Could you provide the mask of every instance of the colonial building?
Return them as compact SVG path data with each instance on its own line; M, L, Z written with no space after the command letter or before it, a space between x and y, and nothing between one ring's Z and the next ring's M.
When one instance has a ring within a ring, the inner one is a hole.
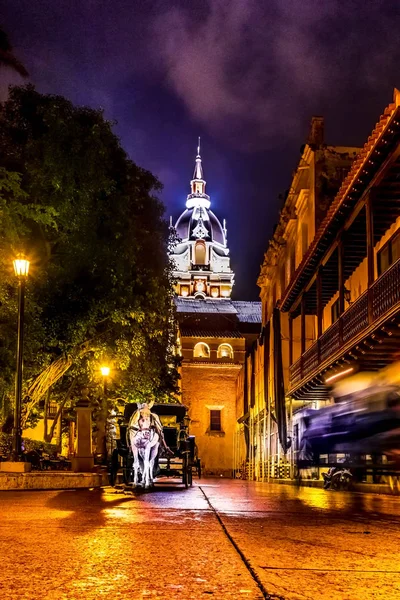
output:
M262 303L262 333L247 360L246 369L244 402L236 433L236 468L243 475L243 465L247 464L247 477L264 480L274 477L289 477L292 473L298 436L294 425L296 412L311 405L316 408L328 400L328 394L320 393L321 374L318 367L316 350L309 352L309 348L316 348L315 341L331 323L331 309L337 299L339 272L343 281L350 276L350 263L354 266L358 259L359 249L354 246L359 243L365 251L366 246L356 234L352 242L349 237L346 253L347 275L337 257L344 252L336 245L324 254L328 238L334 245L338 243L343 207L338 208L338 199L348 187L351 175L346 175L352 164L351 174L360 165L359 148L327 145L324 140L324 123L322 117L313 117L311 124L310 133L291 183L272 238L265 254L258 281ZM304 380L305 369L318 371L312 392L309 379ZM334 307L335 317L344 310L344 285L342 285L340 312ZM357 171L356 190L362 183L366 174ZM325 346L324 360L331 356L332 347ZM321 267L326 272L321 285Z
M320 404L330 400L330 382L360 371L376 371L398 360L400 355L400 161L400 92L395 89L393 102L388 105L352 166L282 297L281 308L289 319L289 359L288 396L298 405ZM294 414L294 450L297 450L301 421ZM298 330L299 344L295 344L291 331Z
M261 303L255 302L233 301L231 297L235 274L231 270L225 219L222 223L210 209L211 201L205 190L206 182L204 177L199 145L197 153L193 178L190 183L191 188L186 203L186 208L176 222L174 228L178 241L171 255L176 283L176 310L179 329L178 340L182 357L181 376L181 400L189 409L191 435L195 435L204 472L209 475L231 476L233 469L233 446L237 415L237 393L238 377L243 368L247 349L258 336L261 323Z

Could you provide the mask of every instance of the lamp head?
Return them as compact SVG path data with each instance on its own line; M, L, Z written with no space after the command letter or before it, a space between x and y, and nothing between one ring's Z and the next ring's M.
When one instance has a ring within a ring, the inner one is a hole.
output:
M110 367L106 366L102 366L100 369L101 373L103 377L108 377L110 373Z
M28 276L29 269L30 263L23 255L19 255L13 262L14 269L15 275L19 278L27 278Z

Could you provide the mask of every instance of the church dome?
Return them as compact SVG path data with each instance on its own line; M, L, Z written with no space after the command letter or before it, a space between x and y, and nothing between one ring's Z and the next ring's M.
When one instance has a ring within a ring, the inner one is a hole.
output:
M177 235L182 241L201 239L226 246L226 241L223 227L220 221L212 211L205 208L197 206L189 209L186 209L178 219L176 223L175 228Z
M186 209L180 216L175 225L175 232L182 242L194 242L199 239L209 242L219 244L226 247L226 237L225 222L223 227L220 221L210 209L211 202L210 197L205 190L206 185L200 153L200 139L199 141L193 177L190 183L191 187L191 193L187 195Z

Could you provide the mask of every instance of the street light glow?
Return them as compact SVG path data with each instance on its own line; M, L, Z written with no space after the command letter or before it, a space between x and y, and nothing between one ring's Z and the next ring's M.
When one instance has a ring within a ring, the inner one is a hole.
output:
M354 368L352 367L337 373L325 379L325 383L328 383L333 381L341 377L354 371Z
M16 276L19 277L27 277L28 275L30 263L26 258L20 257L13 261L14 271Z
M100 369L101 373L103 377L108 377L110 373L110 367L106 366L102 366Z

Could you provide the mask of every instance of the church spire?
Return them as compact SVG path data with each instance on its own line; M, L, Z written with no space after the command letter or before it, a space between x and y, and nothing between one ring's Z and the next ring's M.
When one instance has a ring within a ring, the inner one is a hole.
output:
M200 136L198 139L198 143L196 159L194 172L193 176L193 180L203 181L204 183L204 188L205 186L205 182L203 176L203 171L201 158L200 153Z
M186 207L189 209L195 206L204 207L208 209L210 206L210 197L205 193L206 182L204 178L201 155L200 154L200 138L199 136L193 178L190 183L191 191L187 198Z

